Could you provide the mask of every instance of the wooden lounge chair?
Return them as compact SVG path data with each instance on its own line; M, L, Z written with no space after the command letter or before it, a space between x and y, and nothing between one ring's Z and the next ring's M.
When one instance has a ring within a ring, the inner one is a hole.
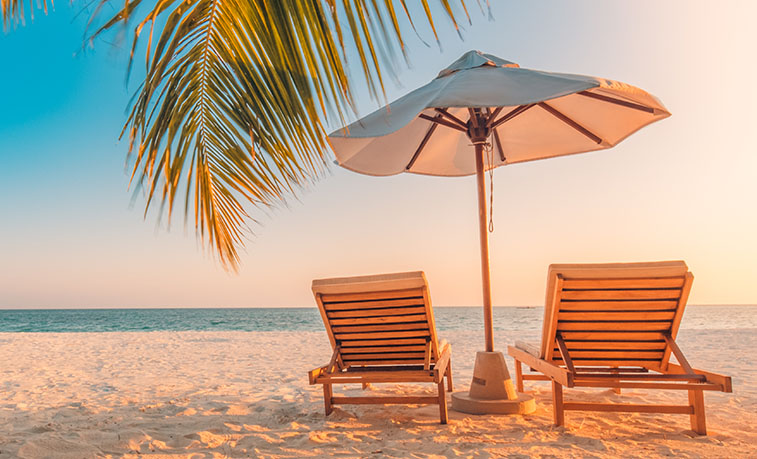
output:
M439 404L441 424L447 424L447 408L443 377L447 376L448 390L452 392L452 379L449 343L437 340L427 283L423 271L393 274L314 280L312 288L332 346L333 354L328 364L308 372L310 384L322 384L326 415L330 414L334 404ZM429 382L437 385L437 396L334 397L332 391L332 384L362 383L364 388L370 383L406 383Z
M693 279L684 261L613 264L573 264L553 265L549 266L547 291L541 348L520 343L507 349L516 362L516 382L519 391L523 391L523 380L552 380L554 425L563 425L565 410L594 411L678 413L690 415L691 427L698 434L706 435L703 390L732 392L731 377L691 368L675 340ZM563 386L612 388L617 394L623 388L687 390L689 403L685 405L653 405L563 402ZM542 375L523 374L521 363L525 364ZM679 364L668 361L672 353Z

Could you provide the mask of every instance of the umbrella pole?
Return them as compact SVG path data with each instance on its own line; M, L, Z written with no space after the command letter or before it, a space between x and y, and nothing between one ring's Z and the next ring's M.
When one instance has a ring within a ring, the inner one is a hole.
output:
M486 352L493 352L493 317L491 295L491 284L489 250L489 238L486 221L487 213L487 208L485 188L484 161L483 153L484 147L483 143L478 142L474 144L475 151L477 186L480 241L482 282L483 290L483 299Z
M486 352L477 352L474 367L472 381L468 392L456 392L452 394L452 408L457 411L473 414L528 414L536 410L533 396L517 393L502 353L493 351L493 335L488 234L486 222L487 209L485 189L483 142L479 139L472 139L475 147L480 236L482 277L486 347Z

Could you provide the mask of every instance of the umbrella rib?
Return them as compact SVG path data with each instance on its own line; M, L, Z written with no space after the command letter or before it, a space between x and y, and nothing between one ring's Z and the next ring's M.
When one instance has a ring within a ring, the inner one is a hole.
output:
M521 114L527 110L534 106L534 104L529 104L525 105L521 105L517 107L496 121L492 122L489 128L494 129L500 125Z
M598 144L602 144L604 142L602 138L599 137L575 121L545 102L539 102L538 105L554 116L568 125L585 136L593 141Z
M447 118L451 121L456 123L461 127L467 130L467 124L460 119L453 115L448 112L446 108L435 108L436 111L441 114L446 118Z
M466 132L467 130L449 121L445 120L442 116L434 117L422 113L417 116L420 118L425 119L434 123L442 125L462 132Z
M500 159L504 163L506 160L504 153L498 133L495 129L491 129L491 133L494 138L495 143L499 152ZM486 107L485 114L487 117L486 125L488 126L490 121L501 111L502 107L498 107L492 112L490 108Z
M496 129L492 129L493 136L497 147L499 152L500 158L503 163L507 160L506 159L502 146L502 144L500 138Z
M409 171L412 166L413 166L419 155L426 145L432 135L440 123L434 122L429 128L421 142L412 157L410 161L405 168L406 171ZM442 118L441 113L434 118L435 121Z
M500 106L494 109L489 115L487 121L487 126L491 127L493 121L496 116L502 111L504 107Z
M476 108L470 107L468 107L468 111L470 115L469 122L474 128L478 128L479 126L479 119L477 115Z
M582 91L577 94L584 96L592 98L606 102L649 113L651 114L655 114L655 109L650 107L622 100L607 96L586 91Z

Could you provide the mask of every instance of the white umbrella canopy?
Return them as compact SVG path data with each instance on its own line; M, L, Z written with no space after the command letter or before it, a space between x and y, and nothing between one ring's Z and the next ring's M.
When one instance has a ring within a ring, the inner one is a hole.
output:
M352 171L375 176L393 175L404 172L438 176L464 176L476 173L476 160L470 147L472 139L468 128L472 108L476 110L493 140L494 159L486 168L521 162L610 148L640 128L671 115L660 101L652 95L636 87L620 82L589 76L547 72L521 68L516 64L479 51L469 51L439 74L434 80L344 128L333 132L329 138L339 164Z
M589 76L555 73L520 68L517 64L479 51L469 51L439 74L434 80L369 115L328 135L339 165L353 171L374 176L386 176L405 172L438 176L456 176L477 175L486 352L493 352L493 336L488 237L486 229L486 203L484 170L504 165L610 148L640 128L671 115L660 101L649 93L628 84ZM485 162L484 150L489 145L492 149Z

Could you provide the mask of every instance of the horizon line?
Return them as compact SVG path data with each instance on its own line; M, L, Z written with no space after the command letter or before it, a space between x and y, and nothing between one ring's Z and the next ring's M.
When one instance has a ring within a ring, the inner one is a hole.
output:
M51 311L74 310L168 310L191 309L201 310L210 309L317 309L317 305L310 306L183 306L179 307L175 306L146 306L118 307L41 307L15 308L0 308L0 311ZM714 304L708 303L703 304L688 304L687 307L702 307L706 306L723 307L757 307L757 304L748 303ZM512 308L531 309L542 308L544 305L495 305L494 308ZM433 308L481 308L484 306L478 305L468 306L452 305L438 305Z

